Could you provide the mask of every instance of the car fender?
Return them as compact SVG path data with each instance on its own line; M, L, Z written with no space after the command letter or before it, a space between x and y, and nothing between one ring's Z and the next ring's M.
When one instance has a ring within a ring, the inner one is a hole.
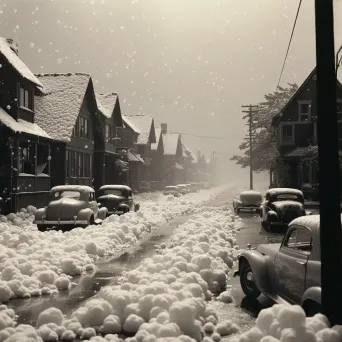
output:
M267 212L266 216L266 220L270 222L274 222L278 220L278 215L275 211L271 210Z
M41 208L39 209L38 209L35 215L35 220L41 220L44 215L45 217L46 213L46 208Z
M233 202L233 207L238 208L240 206L242 206L242 202L238 199L234 199Z
M101 207L101 209L100 207L98 213L98 217L100 220L104 220L107 216L108 212L108 209L105 207Z
M89 221L91 216L95 214L94 213L90 208L84 208L86 209L82 209L78 212L77 216L77 220L84 220ZM95 217L94 218L95 220Z
M301 300L302 307L307 300L316 302L317 304L321 304L321 287L317 286L315 286L307 289L304 293Z
M249 250L241 253L239 257L239 270L242 263L246 261L250 264L254 276L255 282L257 286L260 291L266 291L269 287L269 283L268 264L267 266L268 261L268 257L263 255L255 250Z

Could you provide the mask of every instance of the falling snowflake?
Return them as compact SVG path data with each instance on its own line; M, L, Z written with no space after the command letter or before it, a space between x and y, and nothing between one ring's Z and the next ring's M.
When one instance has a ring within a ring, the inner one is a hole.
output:
M32 48L36 45L32 42L30 44L29 42L29 47Z
M57 64L61 64L62 63L62 59L60 58L58 59L57 60Z

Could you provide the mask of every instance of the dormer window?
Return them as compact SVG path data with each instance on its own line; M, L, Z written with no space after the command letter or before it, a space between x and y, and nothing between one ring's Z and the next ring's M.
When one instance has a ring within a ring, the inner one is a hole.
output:
M303 122L308 121L311 119L311 101L300 101L299 104L299 121Z
M33 101L33 94L32 90L29 90L25 88L21 85L20 87L19 96L19 106L33 111L34 110Z

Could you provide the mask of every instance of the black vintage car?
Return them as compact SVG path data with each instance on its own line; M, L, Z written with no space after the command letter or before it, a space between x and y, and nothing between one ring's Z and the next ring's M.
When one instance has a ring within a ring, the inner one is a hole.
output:
M306 214L304 206L304 197L302 191L290 188L275 188L267 190L264 201L261 206L259 211L261 219L261 223L263 228L270 232L275 231L279 232L279 230L285 232L289 223L294 219L301 216L305 216Z
M121 215L131 211L137 211L140 209L140 205L135 202L134 195L131 188L125 185L104 185L99 189L97 202L100 207L107 207L108 211L108 216L115 214L117 215Z

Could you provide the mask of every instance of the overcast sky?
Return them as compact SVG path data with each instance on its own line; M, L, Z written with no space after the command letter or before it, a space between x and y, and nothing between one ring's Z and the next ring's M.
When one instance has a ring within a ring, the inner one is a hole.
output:
M98 92L119 92L123 114L140 112L152 114L158 123L166 121L170 130L194 135L223 137L220 139L207 139L184 136L185 140L193 150L200 148L209 155L214 149L226 160L238 151L238 146L245 132L240 105L261 102L264 94L275 90L298 5L299 0L96 0L0 0L0 35L18 40L20 45L20 56L33 72L86 72L92 75ZM303 0L297 27L281 84L289 82L301 83L315 65L314 15L313 0ZM337 47L342 44L342 20L336 14L342 12L342 0L335 0L335 38ZM246 174L230 164L226 171L233 176Z

